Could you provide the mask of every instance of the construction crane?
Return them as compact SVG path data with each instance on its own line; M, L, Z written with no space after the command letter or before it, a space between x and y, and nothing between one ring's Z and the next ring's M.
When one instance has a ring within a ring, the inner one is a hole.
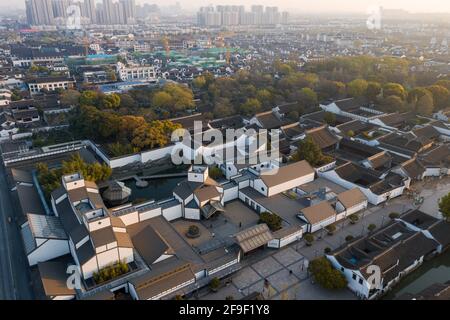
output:
M226 43L225 39L226 37L230 37L234 35L234 32L221 32L218 37L218 43L221 48L224 48L225 46L226 50L225 54L226 64L228 65L230 64L231 56L231 52L230 47L228 43Z
M162 40L163 45L166 52L166 58L169 59L170 54L170 50L169 39L166 37L165 36Z

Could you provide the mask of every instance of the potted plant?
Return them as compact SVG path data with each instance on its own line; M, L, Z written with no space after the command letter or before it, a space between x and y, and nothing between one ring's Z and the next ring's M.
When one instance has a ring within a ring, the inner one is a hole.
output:
M216 277L214 278L210 281L209 286L212 291L217 292L219 288L221 283L220 281L221 280Z
M345 241L348 242L352 241L354 238L352 235L349 235L345 237Z
M187 237L192 238L196 238L200 236L200 231L199 227L195 225L190 225L186 234Z
M314 236L310 233L308 233L304 235L304 239L306 243L307 246L311 246L313 241L314 241Z
M333 235L336 230L336 227L333 225L329 225L324 228L327 230L328 235Z
M371 233L376 229L376 225L374 224L369 224L367 228L368 228L369 232Z
M396 212L392 212L389 214L389 218L392 220L394 220L400 217L400 214Z
M357 221L358 223L359 218L355 213L353 216L352 214L349 218L351 224L356 224Z

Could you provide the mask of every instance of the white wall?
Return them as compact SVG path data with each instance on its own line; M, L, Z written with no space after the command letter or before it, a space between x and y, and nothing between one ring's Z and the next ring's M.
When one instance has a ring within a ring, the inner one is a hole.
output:
M28 260L30 266L36 265L39 262L44 262L64 255L70 253L69 245L67 240L63 240L49 239L38 247L27 256Z
M139 216L137 211L133 212L128 214L122 215L119 217L126 226L139 222Z
M118 247L119 253L120 262L125 260L126 263L130 263L130 262L134 261L133 248Z
M119 253L117 248L115 248L103 252L98 254L97 255L97 260L99 269L101 269L107 266L115 263L119 261Z
M139 220L142 221L158 216L162 214L162 212L161 207L158 207L141 213L139 215Z
M94 272L98 272L97 260L95 256L81 266L81 268L84 280L89 278L92 277L92 276Z
M162 214L166 220L171 221L182 217L182 213L181 204L179 204L172 207L162 210Z
M223 195L223 199L224 203L234 200L238 198L238 191L239 189L237 185L235 187L224 189Z
M196 208L185 208L184 217L186 219L196 220L200 220L200 209Z

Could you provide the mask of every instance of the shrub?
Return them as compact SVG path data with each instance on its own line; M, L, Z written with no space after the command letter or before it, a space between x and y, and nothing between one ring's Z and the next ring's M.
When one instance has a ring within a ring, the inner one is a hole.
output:
M389 218L393 220L394 220L400 217L400 214L396 212L393 212L389 214Z
M216 291L220 286L221 282L219 281L221 280L216 277L214 278L210 281L209 286L212 290Z
M375 224L371 224L367 227L369 231L369 232L373 232L376 228L376 225Z
M345 237L345 241L349 242L353 240L355 238L351 235L349 235Z
M98 284L111 280L120 276L128 272L129 271L129 267L127 263L123 261L114 264L106 267L93 274L93 278L96 284Z
M216 166L209 168L209 176L214 179L217 179L223 177L223 173L220 168L219 168Z
M326 227L325 228L327 231L329 235L331 235L336 231L336 227L333 225L329 225Z
M226 295L225 300L234 300L234 297L231 295L227 296Z
M282 228L282 220L278 215L267 212L263 212L260 214L259 223L266 223L271 231L276 231Z
M359 217L355 214L354 214L350 216L349 219L351 223L351 224L355 224L359 219Z
M324 253L327 254L328 254L332 251L331 248L327 247L324 249Z
M307 245L311 245L311 244L314 240L314 236L310 233L308 233L304 235L304 239L305 239Z

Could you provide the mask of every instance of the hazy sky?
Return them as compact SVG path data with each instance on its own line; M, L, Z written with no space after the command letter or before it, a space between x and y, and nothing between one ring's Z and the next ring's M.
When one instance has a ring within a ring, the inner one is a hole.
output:
M179 2L183 8L191 11L199 6L211 4L242 4L248 7L253 4L270 5L278 6L282 9L294 9L299 12L366 12L368 7L375 5L379 5L385 8L405 9L411 12L450 12L450 0L167 0L163 1L151 0L136 0L137 4L145 2L151 3L155 3L159 5L170 5ZM0 7L24 7L25 0L0 0Z

